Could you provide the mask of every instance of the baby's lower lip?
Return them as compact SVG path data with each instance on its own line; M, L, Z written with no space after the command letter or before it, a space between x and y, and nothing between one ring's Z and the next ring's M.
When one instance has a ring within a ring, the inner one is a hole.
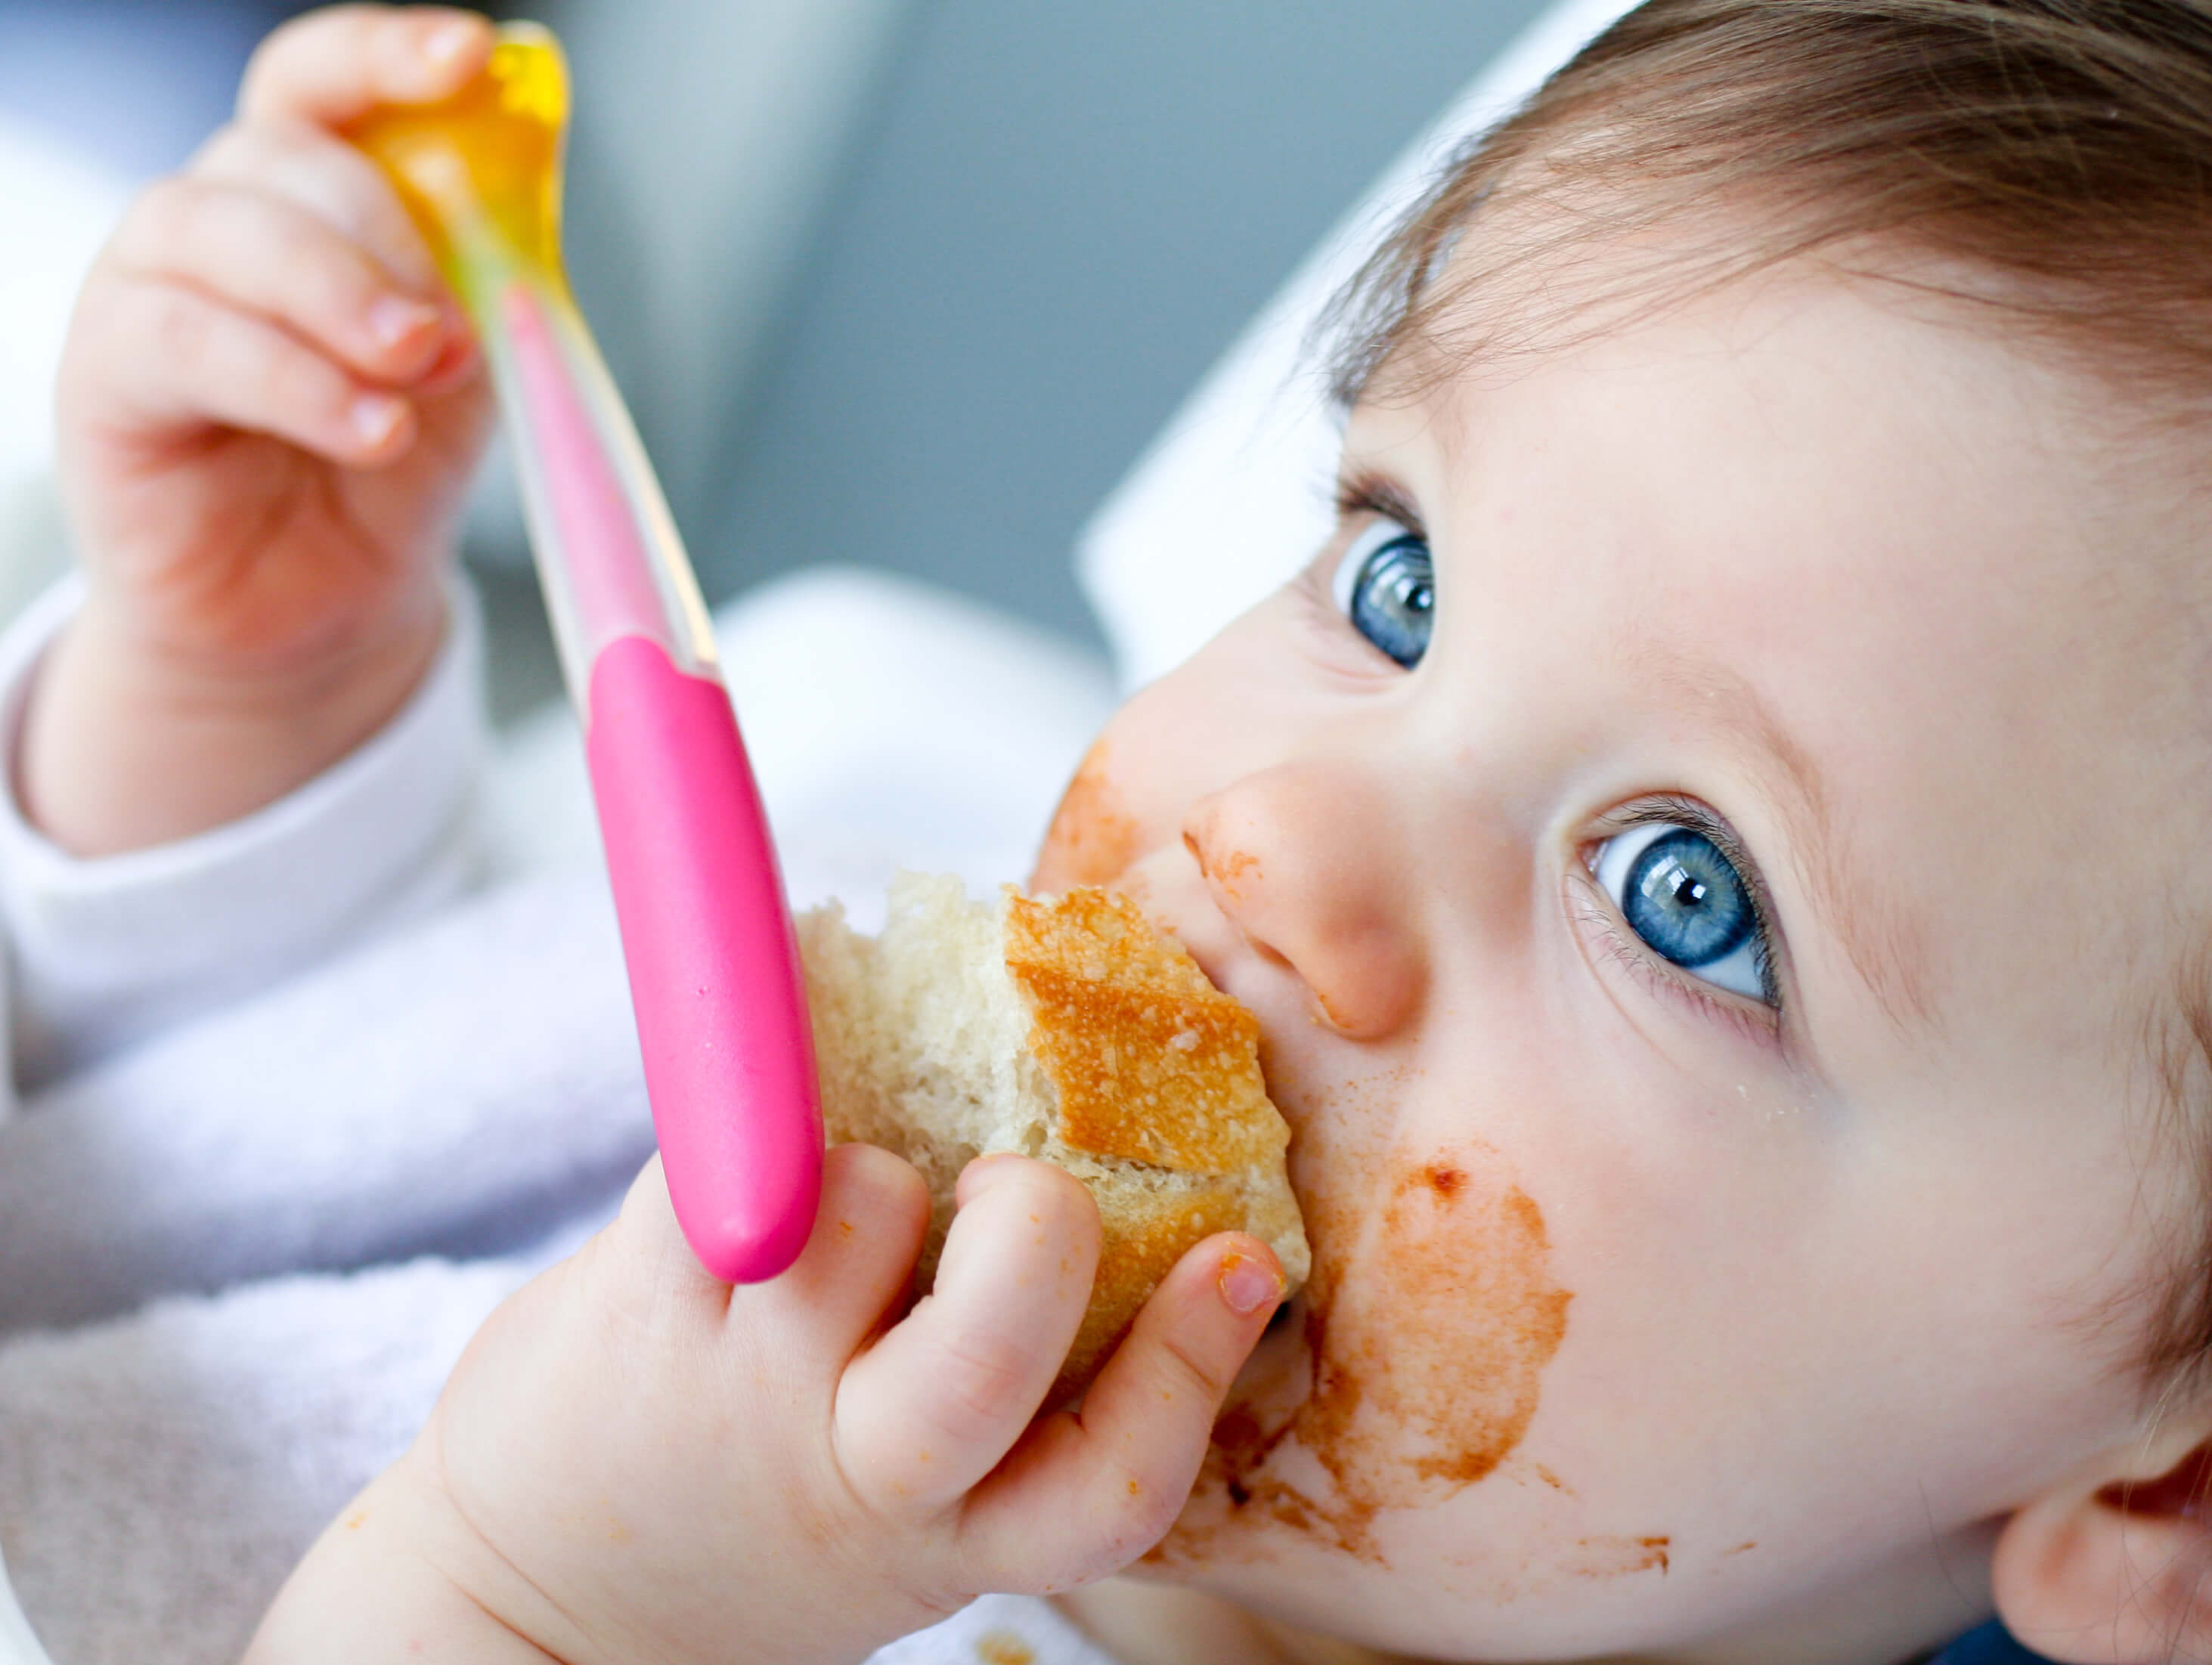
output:
M1303 1292L1281 1303L1271 1319L1231 1389L1232 1399L1238 1387L1248 1387L1279 1377L1284 1369L1295 1360L1297 1351L1304 1346L1306 1301Z

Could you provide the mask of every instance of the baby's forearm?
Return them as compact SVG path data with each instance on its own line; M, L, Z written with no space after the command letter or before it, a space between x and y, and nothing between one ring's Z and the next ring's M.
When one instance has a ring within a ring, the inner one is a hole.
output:
M456 1574L481 1553L450 1507L409 1472L411 1456L371 1484L323 1534L283 1587L248 1647L243 1665L561 1665L557 1656L505 1620Z
M56 639L36 673L21 731L15 786L26 815L49 839L75 855L104 856L188 837L254 811L299 787L370 738L407 700L436 657L445 626L443 597L434 590L426 602L368 639L309 663L275 667L179 663L142 650L91 605Z

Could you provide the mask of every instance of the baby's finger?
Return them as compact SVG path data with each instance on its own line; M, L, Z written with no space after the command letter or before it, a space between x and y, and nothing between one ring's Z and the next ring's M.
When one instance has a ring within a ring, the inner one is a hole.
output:
M215 134L190 162L186 176L198 180L226 182L267 192L296 204L364 248L411 291L428 297L446 291L432 253L387 177L363 152L322 131L305 126L234 124Z
M841 1371L908 1291L930 1218L927 1185L912 1165L890 1152L861 1143L835 1146L824 1153L821 1200L807 1243L787 1273L769 1283L734 1291L732 1321L803 1334L833 1375Z
M492 44L491 25L482 15L453 8L348 4L313 12L276 28L257 50L246 71L238 105L240 119L250 121L303 121L332 128L349 122L379 104L428 102L455 92L487 60Z
M964 1530L970 1566L984 1588L1042 1592L1061 1589L1118 1571L1159 1540L1176 1519L1196 1477L1223 1399L1286 1289L1278 1262L1265 1243L1240 1234L1221 1234L1189 1250L1154 1293L1075 1413L1057 1414L1039 1423L968 1502Z
M930 1296L847 1370L837 1395L836 1429L840 1464L857 1492L871 1504L925 1514L951 1504L998 1463L1036 1413L1072 1342L1089 1297L1101 1233L1096 1206L1078 1180L1047 1164L1010 1155L973 1163L960 1179L959 1206Z
M594 1243L623 1282L647 1291L652 1305L667 1303L718 1319L726 1310L731 1288L705 1271L683 1235L670 1195L660 1157L657 1152L643 1166L627 1193L616 1221Z
M271 434L345 465L374 466L404 453L416 429L412 408L404 398L361 382L334 361L269 320L230 307L182 283L115 275L88 292L82 304L100 304L110 314L109 327L97 333L97 362L85 367L84 381L96 390L103 422L153 432L211 424Z
M175 178L152 187L140 198L118 229L111 252L123 271L137 276L180 283L234 308L268 317L368 378L391 383L406 383L436 362L447 333L446 316L438 306L405 292L371 256L317 216L285 200L233 185Z

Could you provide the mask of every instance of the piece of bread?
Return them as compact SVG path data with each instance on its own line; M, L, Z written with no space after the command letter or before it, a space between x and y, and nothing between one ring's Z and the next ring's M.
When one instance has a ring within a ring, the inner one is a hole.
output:
M1266 1094L1257 1062L1255 1019L1212 986L1182 945L1152 927L1125 897L1096 888L1078 888L1056 899L1026 899L1009 885L997 900L971 902L958 878L902 874L892 883L886 928L872 940L849 929L838 903L798 916L829 1139L878 1144L912 1161L930 1185L933 1213L920 1276L926 1290L952 1216L954 1182L978 1155L1012 1151L1060 1164L1084 1182L1098 1204L1104 1235L1091 1304L1049 1402L1059 1403L1088 1383L1159 1280L1188 1248L1219 1230L1243 1230L1269 1243L1295 1290L1309 1272L1309 1249L1284 1163L1290 1130Z

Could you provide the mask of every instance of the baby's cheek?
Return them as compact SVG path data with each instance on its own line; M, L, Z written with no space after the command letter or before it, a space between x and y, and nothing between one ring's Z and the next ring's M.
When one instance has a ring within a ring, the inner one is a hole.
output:
M1370 1562L1384 1560L1374 1528L1384 1512L1429 1507L1490 1476L1521 1442L1540 1404L1543 1372L1565 1337L1571 1294L1552 1277L1550 1243L1540 1210L1495 1149L1472 1143L1419 1159L1399 1154L1340 1160L1304 1199L1316 1260L1306 1295L1306 1356L1274 1379L1254 1382L1222 1420L1200 1492L1164 1551L1164 1559L1222 1553L1254 1528L1285 1529Z
M1056 893L1075 885L1107 884L1123 875L1145 852L1141 828L1109 771L1109 744L1102 738L1091 747L1065 793L1048 829L1029 884L1031 890Z
M1549 1243L1539 1206L1509 1176L1496 1152L1479 1145L1395 1174L1370 1249L1333 1295L1316 1351L1321 1367L1304 1437L1346 1498L1381 1509L1427 1504L1487 1477L1520 1442L1539 1404L1541 1373L1564 1339L1570 1295L1551 1279Z

